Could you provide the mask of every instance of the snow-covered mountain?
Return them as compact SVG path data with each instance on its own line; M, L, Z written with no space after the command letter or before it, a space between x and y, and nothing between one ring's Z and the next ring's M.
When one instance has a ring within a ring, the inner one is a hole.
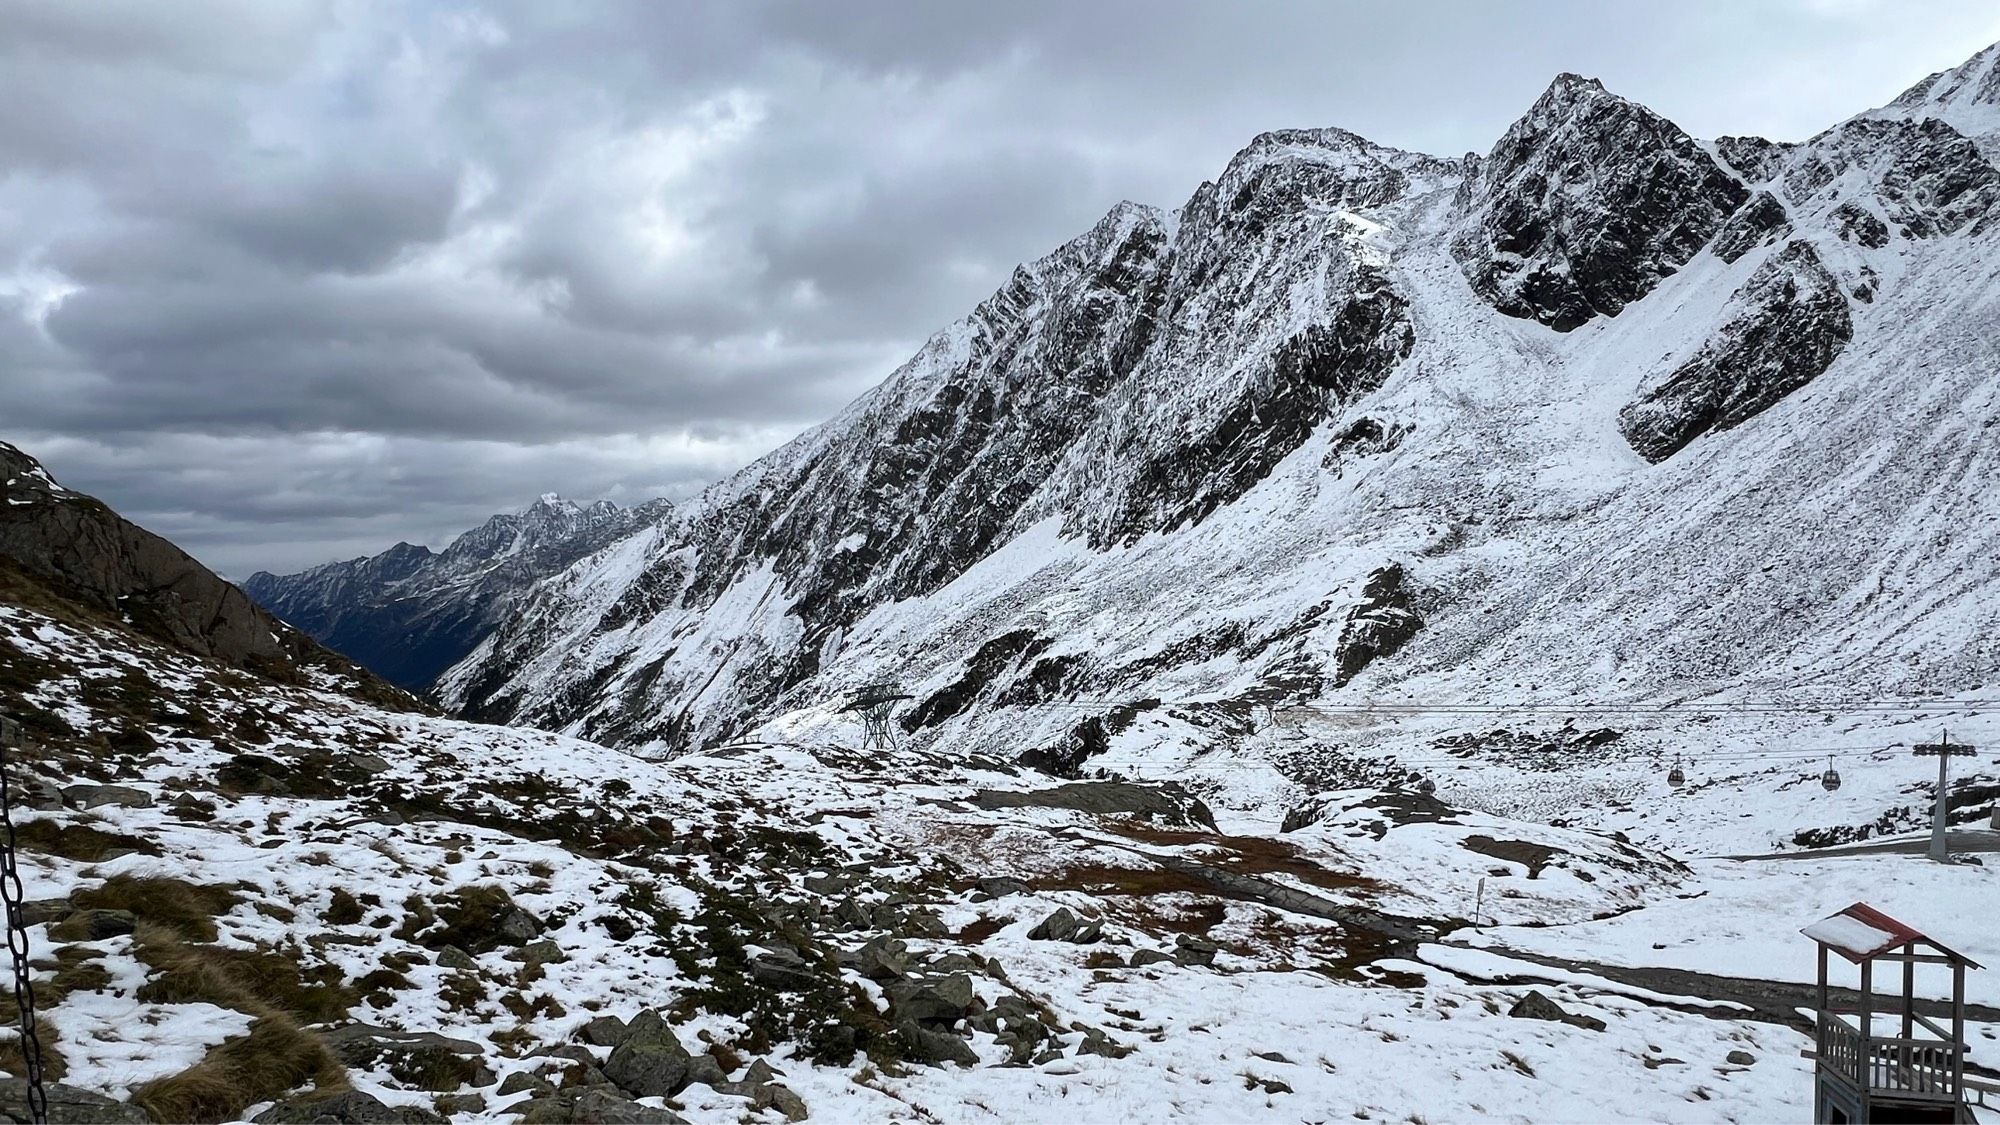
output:
M6 755L51 1121L660 1123L1353 1120L1790 1120L1811 1106L1813 957L1795 927L1864 897L1979 960L2000 958L1994 871L1861 848L1732 860L1696 854L1829 822L1866 828L1887 802L1914 802L1905 740L1950 715L1960 736L1991 746L2000 722L1953 703L1840 728L1880 746L1828 793L1791 763L1762 761L1670 791L1572 753L1608 745L1600 730L1552 747L1482 733L1451 745L1488 782L1529 777L1542 803L1530 819L1470 810L1401 786L1325 786L1280 822L1207 806L1180 783L1060 779L966 747L858 751L828 742L752 743L651 762L566 736L384 709L328 654L285 677L246 669L220 634L159 627L159 615L195 625L225 582L19 456L8 462L0 598L0 705L30 736ZM1969 1076L1995 1076L2000 983L1976 973L1968 983ZM143 613L104 607L105 576L166 576L177 593L153 592ZM21 1043L0 1035L0 1117L26 1121ZM1377 643L1405 622L1394 579L1366 583ZM2000 795L1990 772L1955 785L1952 803L1972 815ZM1917 995L1935 1015L1948 1012L1940 979L1921 977ZM221 609L285 630L239 596ZM1490 805L1504 792L1450 784Z
M1060 768L1183 769L1217 747L1231 763L1261 754L1259 707L1367 702L1899 698L2000 684L2000 441L2000 174L1990 145L1996 48L1802 144L1738 137L1703 141L1590 79L1562 75L1484 156L1444 159L1393 150L1335 128L1263 134L1175 211L1121 203L1086 233L1031 264L842 414L541 585L438 688L461 711L669 754L747 737L847 731L839 703L859 683L896 679L916 698L900 717L916 745L992 750ZM1387 738L1404 747L1462 731L1464 719L1416 720L1327 737L1348 748ZM1626 744L1696 750L1688 724L1659 724Z
M496 515L435 553L425 546L401 543L375 556L325 564L292 575L253 574L243 588L260 603L295 626L405 688L422 692L444 670L461 659L507 615L517 596L535 582L672 511L670 501L658 500L627 509L604 499L585 506L548 493L520 512Z

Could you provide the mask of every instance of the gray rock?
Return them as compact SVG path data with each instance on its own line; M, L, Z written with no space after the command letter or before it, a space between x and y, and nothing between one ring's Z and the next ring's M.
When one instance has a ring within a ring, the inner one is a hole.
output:
M993 898L1002 898L1014 895L1030 893L1031 888L1028 884L1018 879L1007 877L983 877L978 880L976 886L980 892Z
M905 1019L897 1024L894 1030L905 1057L913 1061L936 1065L951 1062L970 1067L979 1065L979 1057L963 1040L954 1034L926 1029L912 1020Z
M1104 815L1133 816L1171 827L1216 829L1213 815L1206 805L1177 782L1151 783L1100 781L1080 781L1048 788L1020 791L980 790L971 801L981 809L992 810L1027 807L1055 808Z
M664 1018L655 1010L645 1008L630 1021L626 1031L626 1042L650 1045L678 1045L678 1040Z
M693 1066L693 1058L655 1013L649 1011L634 1020L625 1041L614 1050L601 1069L608 1079L634 1097L671 1096L689 1084Z
M64 801L72 807L86 810L110 805L125 808L150 808L154 803L152 796L144 791L128 786L108 784L80 784L65 787L61 790Z
M906 946L901 941L886 937L872 938L852 955L853 966L863 977L880 982L902 979L908 975L908 965L904 955Z
M686 1080L687 1085L701 1084L720 1091L727 1084L727 1076L720 1063L711 1055L704 1053L691 1055Z
M788 1088L778 1083L766 1083L757 1087L752 1096L752 1110L776 1109L790 1122L804 1121L810 1116L805 1101Z
M1725 1058L1728 1063L1739 1066L1753 1066L1757 1060L1755 1054L1738 1049L1729 1052Z
M478 971L478 962L467 952L456 946L446 946L436 953L436 962L441 968L470 972Z
M920 1023L954 1023L972 1013L979 1001L969 976L963 973L892 982L885 987L891 1013L898 1019L914 1020Z
M486 1110L486 1101L482 1094L474 1092L459 1094L448 1094L439 1096L435 1102L436 1109L444 1115L466 1114L483 1114Z
M519 962L531 966L566 962L569 958L553 939L542 939L522 946L506 954L505 959L512 962Z
M580 1090L537 1098L515 1108L521 1125L655 1125L686 1125L685 1119L670 1111L645 1106L602 1090Z
M1155 964L1166 963L1170 964L1177 963L1176 956L1160 950L1150 949L1140 949L1131 956L1129 964L1134 968L1140 968Z
M328 1095L312 1094L279 1102L254 1119L255 1125L442 1125L447 1119L430 1110L415 1106L391 1106L362 1091L349 1090Z
M131 911L108 909L88 909L72 912L50 929L51 938L61 941L93 941L133 933L136 926L136 915Z
M809 875L803 881L806 889L812 893L829 896L846 893L856 885L856 880L849 875Z
M1591 1030L1604 1031L1606 1026L1604 1022L1594 1017L1567 1012L1538 990L1531 990L1515 1003L1508 1013L1511 1017L1564 1023Z
M22 915L24 924L29 926L57 922L71 914L75 909L67 899L43 899L27 901L22 904Z
M409 1032L355 1023L323 1033L324 1042L348 1065L365 1070L385 1070L400 1083L446 1093L463 1085L482 1087L494 1084L498 1079L483 1063L483 1049L476 1043L431 1032Z
M142 1109L90 1091L57 1083L45 1085L49 1121L55 1125L146 1125L151 1120ZM27 1084L21 1079L0 1078L0 1121L25 1124L31 1120L26 1099Z
M372 776L387 772L393 767L389 761L376 754L364 752L358 752L347 755L346 762L363 773Z
M534 1093L538 1095L553 1092L554 1087L546 1078L539 1074L526 1071L518 1071L507 1076L500 1084L497 1095L503 1097L524 1092Z
M1061 941L1076 944L1088 944L1097 940L1102 928L1102 922L1098 920L1087 920L1080 918L1066 907L1058 907L1055 911L1030 931L1028 937L1033 940L1046 940Z
M742 1083L753 1088L776 1080L780 1074L764 1059L760 1058L752 1061L747 1068Z
M1125 1057L1132 1053L1133 1048L1116 1042L1098 1028L1087 1028L1084 1032L1084 1037L1077 1049L1079 1055L1094 1055L1116 1059Z
M749 962L750 974L753 980L768 987L782 991L805 991L819 984L819 978L803 958L784 950L771 950L755 955Z
M1180 965L1204 967L1211 966L1219 949L1217 943L1204 938L1187 935L1178 935L1176 939L1177 949L1173 959Z
M615 1047L623 1043L630 1033L630 1029L626 1021L615 1016L606 1015L593 1018L578 1029L577 1036L586 1043L602 1047Z

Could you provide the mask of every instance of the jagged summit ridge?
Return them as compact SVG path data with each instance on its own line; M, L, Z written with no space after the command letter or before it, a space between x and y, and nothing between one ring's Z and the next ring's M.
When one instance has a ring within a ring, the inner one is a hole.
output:
M1978 399L1994 369L1978 352L1995 317L1988 160L1942 122L1875 122L1786 146L1744 137L1708 145L1590 78L1559 77L1486 156L1452 161L1395 151L1336 129L1261 134L1172 213L1126 203L1009 281L846 411L650 527L548 579L439 686L468 714L538 725L670 753L762 729L823 730L846 688L882 677L915 692L910 736L1075 764L1123 747L1227 744L1227 708L1387 691L1466 690L1460 676L1680 694L1808 671L1881 689L1981 682L1989 651L1920 644L1926 625L1987 603L1981 577L1911 564L1945 594L1931 601L1855 586L1925 534L1909 511L1984 511L1992 499L1970 491L1985 445L1918 450L1928 407L1885 368L1923 354L1932 383ZM1796 519L1829 486L1852 498L1841 537ZM1791 583L1842 614L1807 613L1771 586ZM1133 700L1131 710L1079 719L1074 699ZM1890 479L1909 458L1935 465L1918 483ZM1858 666L1831 638L1838 632L1870 655ZM1394 638L1367 627L1393 607Z

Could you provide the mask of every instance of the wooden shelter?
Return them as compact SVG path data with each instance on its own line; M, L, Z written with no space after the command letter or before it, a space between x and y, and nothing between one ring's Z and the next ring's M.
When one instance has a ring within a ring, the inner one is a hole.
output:
M1866 904L1857 903L1800 931L1818 946L1815 1122L1830 1125L1869 1122L1974 1122L1965 1100L1965 974L1982 966ZM1941 967L1951 974L1950 1027L1945 1027L1917 1012L1916 975L1918 965ZM1830 953L1860 968L1854 1007L1841 1007L1829 984ZM1887 963L1884 982L1893 991L1878 993L1877 964Z

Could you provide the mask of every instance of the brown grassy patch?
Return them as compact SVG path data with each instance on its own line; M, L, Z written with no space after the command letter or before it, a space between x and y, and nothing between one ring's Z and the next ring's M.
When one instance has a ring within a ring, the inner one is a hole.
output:
M322 1041L280 1013L255 1018L248 1035L234 1038L209 1051L202 1061L178 1074L150 1082L134 1091L132 1101L157 1121L216 1122L238 1119L243 1109L258 1102L274 1099L309 1082L322 1092L346 1086L345 1069Z
M46 1017L38 1015L37 1024L44 1080L50 1082L60 1081L67 1073L66 1061L57 1046L59 1037L55 1027ZM26 1073L26 1060L23 1043L16 1029L17 1017L11 1017L7 1022L3 1038L0 1038L0 1070L16 1077L24 1077Z
M1286 874L1309 886L1365 894L1379 893L1383 888L1380 882L1354 872L1329 869L1289 842L1277 838L1228 836L1205 832L1166 829L1135 821L1126 821L1113 826L1119 834L1139 842L1187 848L1186 858L1243 875Z
M17 825L15 836L20 849L87 863L100 862L116 856L135 852L148 855L159 855L157 847L138 837L106 831L79 823L60 823L54 819L44 818Z
M202 1061L180 1073L147 1084L135 1091L132 1100L159 1121L214 1122L235 1119L246 1106L276 1098L307 1084L323 1090L345 1087L345 1068L324 1042L300 1024L343 1019L354 997L330 968L308 971L292 956L276 950L232 950L186 942L182 934L202 927L185 916L179 921L143 920L135 934L136 952L159 973L139 990L139 1000L164 1003L208 1002L248 1014L253 1020L248 1035L234 1038L210 1050Z
M80 909L110 909L131 911L141 923L149 923L183 941L210 942L218 937L214 919L242 901L232 890L220 886L191 884L171 878L116 875L96 887L80 890L71 895L71 902Z

